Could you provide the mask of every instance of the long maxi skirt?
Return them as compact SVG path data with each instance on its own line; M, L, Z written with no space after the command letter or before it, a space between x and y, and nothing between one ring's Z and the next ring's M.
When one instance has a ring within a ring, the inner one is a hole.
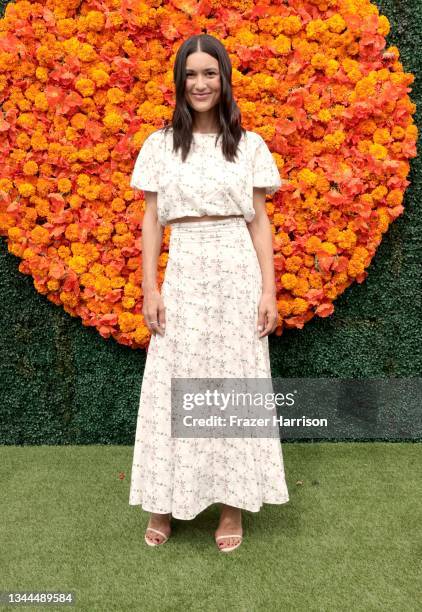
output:
M213 503L222 503L257 513L264 503L281 504L288 502L289 498L285 477L280 438L242 437L179 438L171 436L171 378L271 378L268 337L258 337L258 306L262 288L262 277L258 258L244 217L231 217L213 221L176 222L171 225L168 260L161 292L165 308L166 326L164 336L157 334L151 336L144 370L137 421L130 488L129 505L140 505L146 511L156 513L171 513L175 519L190 520Z

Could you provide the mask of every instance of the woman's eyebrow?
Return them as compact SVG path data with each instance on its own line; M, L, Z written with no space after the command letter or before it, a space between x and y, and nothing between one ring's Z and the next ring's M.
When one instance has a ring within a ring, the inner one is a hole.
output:
M203 72L211 71L213 70L217 70L216 68L210 67L205 69L204 68ZM196 72L195 70L191 69L187 68L189 69L186 69L186 72Z

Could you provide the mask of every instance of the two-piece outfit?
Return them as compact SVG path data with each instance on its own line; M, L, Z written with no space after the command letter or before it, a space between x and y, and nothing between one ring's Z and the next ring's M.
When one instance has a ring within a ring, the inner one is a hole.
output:
M228 162L223 156L220 136L216 146L216 133L193 134L194 141L186 161L182 162L180 148L177 154L172 152L172 131L157 130L147 137L138 155L130 183L132 188L156 192L158 219L163 226L173 219L185 216L222 215L244 215L220 220L175 222L171 224L169 252L161 293L165 307L166 328L163 337L158 332L150 338L142 383L133 457L129 502L153 513L171 513L175 519L192 519L211 504L222 503L253 512L259 511L263 503L282 504L289 501L280 438L179 438L171 436L171 378L271 378L268 336L258 337L258 308L262 287L262 276L258 258L246 223L254 218L253 187L265 187L268 194L273 194L281 185L281 179L273 157L262 137L250 130L241 138L236 162Z

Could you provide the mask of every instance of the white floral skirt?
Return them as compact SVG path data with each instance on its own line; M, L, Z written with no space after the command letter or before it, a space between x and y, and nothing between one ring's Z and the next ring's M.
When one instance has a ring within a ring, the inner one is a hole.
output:
M171 513L175 519L191 520L211 504L222 503L253 512L259 511L263 503L280 504L288 502L289 498L285 477L280 438L177 438L171 436L171 378L267 378L271 377L268 336L260 338L257 330L258 306L262 288L262 276L255 248L243 217L232 217L219 220L179 222L171 225L169 256L161 292L165 306L166 326L164 337L158 334L151 336L144 370L135 438L129 500L129 505L140 505L146 511L156 513Z

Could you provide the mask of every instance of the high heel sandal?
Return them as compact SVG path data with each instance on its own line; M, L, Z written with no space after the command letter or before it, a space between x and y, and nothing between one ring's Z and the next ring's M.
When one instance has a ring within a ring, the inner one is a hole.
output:
M146 530L144 537L146 543L150 546L159 546L165 544L168 540L171 534L171 530L169 535L167 536L166 534L159 530L155 528L149 527L147 527ZM147 531L151 531L156 533L160 535L164 538L164 540L158 543L150 541L147 537ZM171 520L172 516L170 512L169 517L169 525L171 525Z
M243 536L239 534L226 534L228 535L223 535L215 537L215 539L217 543L217 547L219 551L227 553L232 551L239 547L242 543L243 539ZM240 538L239 542L233 546L229 547L221 548L218 545L218 540L222 539L226 539L228 538Z
M150 546L159 546L166 543L168 541L169 537L170 536L168 536L162 532L154 528L149 527L145 530L148 531L152 531L162 536L163 536L164 540L163 541L158 543L150 541L147 537L147 536L146 532L144 538L146 543Z

